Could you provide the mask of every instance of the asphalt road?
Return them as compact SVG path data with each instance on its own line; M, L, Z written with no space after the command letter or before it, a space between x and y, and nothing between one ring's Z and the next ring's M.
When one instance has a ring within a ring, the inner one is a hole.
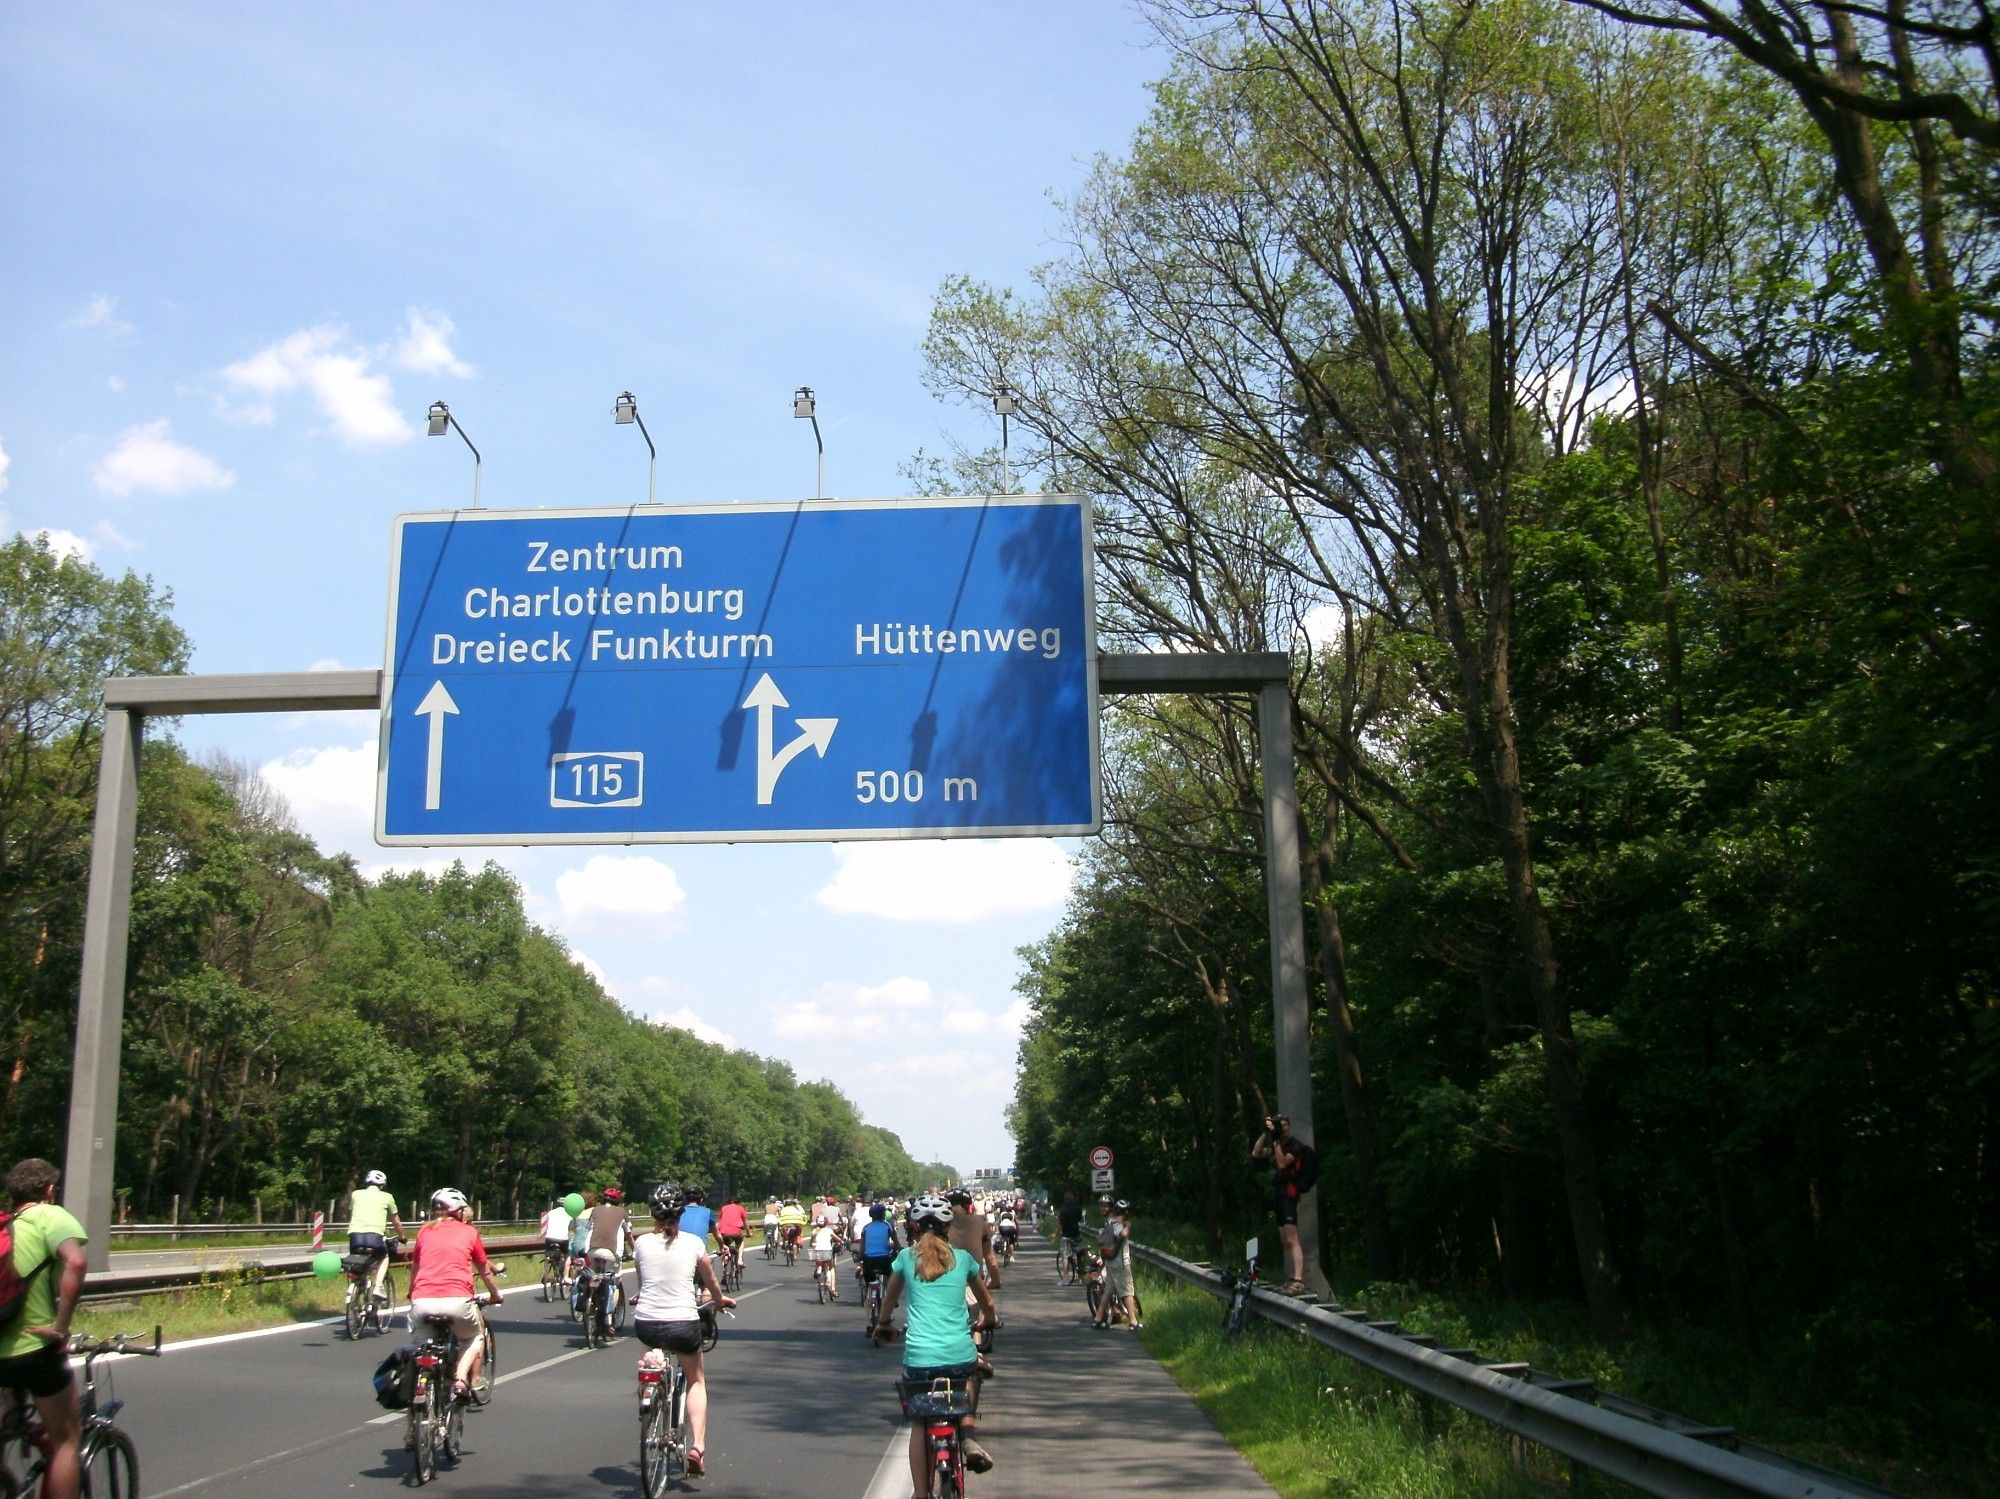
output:
M406 1486L411 1462L401 1446L403 1419L374 1405L372 1369L405 1334L369 1335L350 1345L340 1327L309 1326L179 1348L158 1360L121 1359L110 1372L126 1405L118 1420L136 1442L145 1499L389 1494ZM864 1499L891 1444L902 1440L891 1384L899 1354L866 1344L856 1303L817 1304L806 1264L788 1270L751 1252L741 1306L708 1361L711 1399L707 1478L691 1481L687 1491L792 1499ZM514 1288L494 1315L501 1383L489 1408L469 1412L465 1456L457 1468L442 1468L431 1493L499 1499L636 1494L638 1430L634 1367L641 1349L629 1335L606 1349L588 1350L564 1307L543 1304L535 1287ZM906 1473L888 1491L907 1495Z

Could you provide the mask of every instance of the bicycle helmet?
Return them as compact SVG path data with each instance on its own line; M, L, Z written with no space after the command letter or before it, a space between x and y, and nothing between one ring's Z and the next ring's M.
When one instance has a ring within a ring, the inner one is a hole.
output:
M604 1189L601 1195L604 1202L611 1203L623 1203L624 1195L620 1187L612 1186Z
M946 1200L955 1207L969 1209L973 1202L973 1194L968 1190L961 1187L952 1190L946 1194Z
M650 1196L650 1207L654 1216L661 1219L679 1216L690 1197L678 1183L664 1182L654 1188Z
M697 1187L688 1187L685 1191L685 1200L687 1205L705 1205L705 1194L703 1190Z
M1114 1204L1114 1210L1119 1213L1129 1213L1131 1209L1131 1205L1129 1201L1124 1199L1118 1199Z
M364 1177L364 1185L372 1187L381 1187L386 1185L386 1174L379 1170L369 1170Z
M888 1209L882 1202L876 1202L869 1207L869 1217L876 1221L884 1220L888 1215Z
M909 1217L912 1222L940 1227L948 1224L953 1216L953 1208L950 1202L934 1195L927 1195L918 1198L911 1206Z
M429 1199L433 1210L442 1210L449 1213L456 1213L466 1210L470 1205L463 1193L454 1188L448 1187L436 1190Z

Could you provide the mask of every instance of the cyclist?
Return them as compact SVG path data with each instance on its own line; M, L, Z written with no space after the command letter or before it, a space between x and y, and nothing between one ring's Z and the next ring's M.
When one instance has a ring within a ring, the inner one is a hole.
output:
M727 1310L738 1303L721 1292L702 1242L679 1227L685 1215L685 1193L674 1183L660 1183L649 1196L654 1230L639 1237L635 1243L638 1289L634 1304L634 1332L644 1346L677 1356L687 1383L685 1408L692 1428L692 1444L687 1455L689 1473L703 1474L708 1399L701 1348L704 1330L696 1299L697 1284L708 1293L712 1307Z
M976 1411L978 1358L964 1306L969 1294L984 1317L995 1317L994 1303L979 1274L979 1260L951 1243L950 1228L956 1216L947 1200L928 1194L915 1200L909 1213L917 1231L912 1243L895 1255L874 1340L884 1339L896 1306L907 1298L902 1371L905 1385L925 1385L937 1377L969 1382ZM915 1495L928 1496L930 1482L922 1423L914 1423L911 1430L909 1457ZM965 1466L976 1474L993 1468L993 1458L974 1440L975 1416L963 1420Z
M742 1254L747 1228L747 1214L736 1193L732 1191L728 1195L728 1200L717 1215L715 1232L719 1246L732 1264L740 1270L742 1263Z
M838 1279L835 1267L835 1257L844 1237L835 1221L823 1220L813 1227L810 1250L815 1276L825 1276L830 1299L838 1300Z
M781 1241L796 1250L808 1220L805 1212L795 1195L785 1199L780 1211L779 1221Z
M703 1252L707 1253L707 1242L714 1220L714 1213L705 1205L705 1195L698 1187L684 1187L685 1202L680 1219L681 1232L692 1236L703 1248Z
M568 1257L567 1278L574 1305L579 1304L573 1299L581 1295L582 1270L587 1265L591 1227L589 1211L594 1204L594 1194L588 1190L581 1194L586 1207L571 1222L567 1246Z
M1008 1200L1003 1200L1000 1204L994 1226L1000 1251L1006 1262L1011 1264L1017 1246L1019 1229L1014 1204Z
M877 1202L868 1209L868 1218L854 1241L862 1299L866 1301L867 1287L873 1281L884 1278L889 1274L895 1256L902 1246L896 1229L885 1204Z
M11 1321L0 1329L0 1390L31 1398L48 1439L48 1459L40 1493L47 1499L77 1499L82 1479L79 1454L80 1408L67 1353L71 1323L86 1275L85 1231L76 1218L56 1202L57 1168L46 1160L30 1157L15 1164L5 1179L11 1219L13 1273L25 1286L25 1297Z
M1001 1285L1000 1267L994 1252L994 1234L991 1223L973 1207L973 1193L960 1186L946 1195L953 1209L949 1230L953 1245L970 1253L982 1263L989 1288L997 1290Z
M1099 1250L1105 1266L1104 1291L1094 1324L1098 1330L1108 1330L1114 1302L1122 1300L1128 1330L1136 1332L1144 1328L1139 1316L1129 1245L1131 1204L1120 1198L1114 1204L1103 1198L1099 1208L1108 1209L1098 1231Z
M348 1229L349 1254L370 1257L369 1284L370 1296L379 1299L383 1296L383 1282L389 1261L390 1247L386 1234L392 1224L398 1239L406 1237L394 1197L386 1189L386 1174L379 1169L367 1171L363 1185L351 1195Z
M621 1263L630 1256L630 1222L624 1203L622 1189L612 1186L602 1190L602 1201L584 1216L589 1225L588 1256L594 1279L594 1289L599 1286L609 1305L613 1297Z
M547 1255L551 1258L557 1258L565 1253L573 1220L562 1198L555 1198L541 1216L540 1229Z
M764 1242L768 1249L774 1249L777 1243L780 1209L782 1205L780 1199L774 1196L767 1199L761 1224Z
M1059 1235L1059 1253L1058 1258L1059 1284L1073 1284L1077 1278L1075 1259L1079 1240L1081 1236L1082 1210L1076 1192L1067 1193L1057 1215Z
M446 1317L462 1347L454 1385L454 1398L465 1399L477 1380L484 1353L481 1318L474 1298L473 1271L483 1279L491 1302L501 1299L479 1231L469 1221L471 1207L461 1191L447 1187L434 1192L430 1200L431 1220L417 1234L411 1250L411 1320L413 1326L430 1316Z

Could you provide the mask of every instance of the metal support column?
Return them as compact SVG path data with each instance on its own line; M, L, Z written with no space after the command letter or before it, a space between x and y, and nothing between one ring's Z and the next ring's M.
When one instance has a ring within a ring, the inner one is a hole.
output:
M1266 875L1273 990L1276 1067L1280 1110L1289 1116L1294 1132L1317 1147L1313 1110L1309 1001L1301 887L1299 826L1288 680L1264 683L1258 690L1257 707L1265 831ZM1308 1287L1321 1298L1331 1297L1321 1264L1317 1189L1303 1194L1298 1205L1298 1227Z
M66 1158L61 1197L86 1226L88 1268L94 1271L108 1268L121 1044L138 799L138 763L144 729L143 714L113 707L106 712L87 899Z

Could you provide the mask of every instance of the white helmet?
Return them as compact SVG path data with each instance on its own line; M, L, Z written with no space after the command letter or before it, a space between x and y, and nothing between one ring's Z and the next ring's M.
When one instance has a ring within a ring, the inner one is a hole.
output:
M917 1198L912 1204L909 1211L909 1220L922 1223L948 1224L953 1216L953 1210L949 1202L937 1195L927 1194Z
M430 1201L433 1210L441 1209L447 1212L454 1213L466 1210L470 1205L464 1194L455 1188L446 1187L436 1190L432 1195Z
M364 1177L364 1184L371 1187L381 1187L386 1185L386 1174L379 1170L369 1170Z

